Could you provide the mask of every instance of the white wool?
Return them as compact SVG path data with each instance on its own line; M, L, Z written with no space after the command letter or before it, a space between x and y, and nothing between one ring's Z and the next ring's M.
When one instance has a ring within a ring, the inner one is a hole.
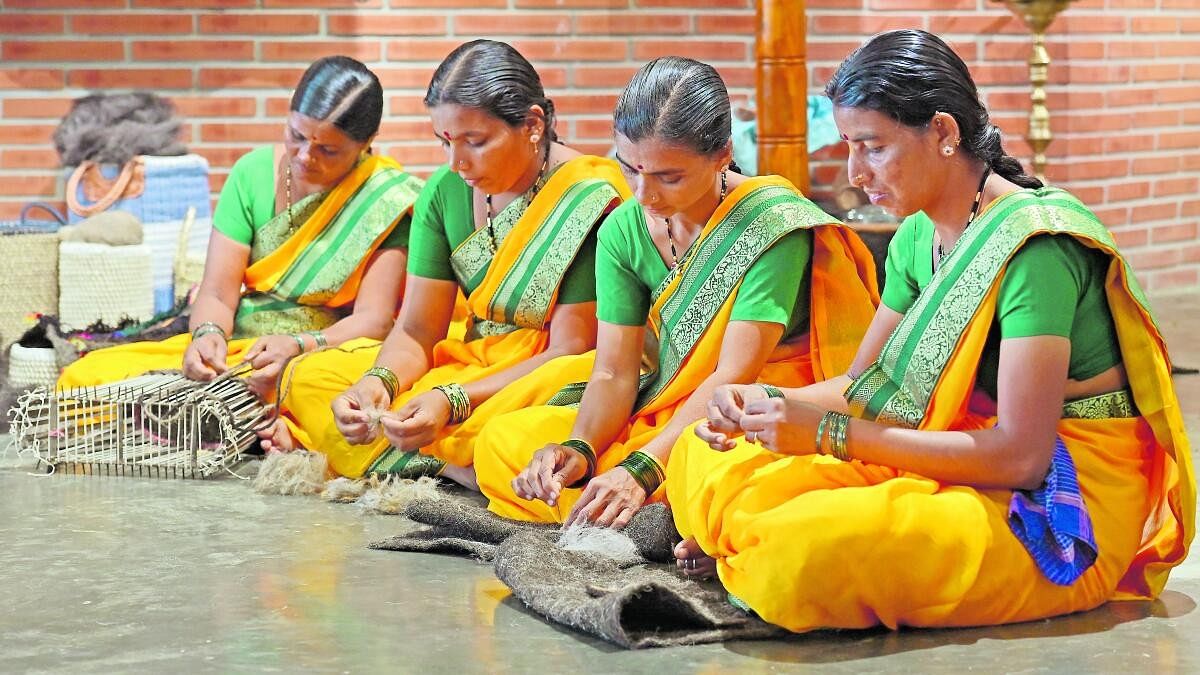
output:
M327 469L327 460L323 454L299 450L291 452L270 452L264 460L253 482L254 489L258 492L266 494L295 495L310 495L320 492L324 483Z
M393 478L377 481L355 502L365 510L388 515L402 514L407 504L416 499L439 499L443 496L437 489L437 480L424 475L416 480Z
M621 532L610 528L585 525L575 525L564 528L556 545L564 550L601 555L621 563L633 564L642 561L636 545L630 537Z
M337 502L353 502L362 496L369 486L366 480L358 479L352 479L344 477L340 477L326 482L320 496L322 500Z

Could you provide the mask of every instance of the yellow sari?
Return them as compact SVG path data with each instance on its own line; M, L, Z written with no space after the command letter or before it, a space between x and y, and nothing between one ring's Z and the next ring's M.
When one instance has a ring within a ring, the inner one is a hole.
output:
M228 344L227 365L237 365L258 336L323 329L342 318L346 306L353 302L371 255L411 210L423 182L409 175L391 158L371 155L362 161L333 189L306 197L292 208L304 223L292 234L290 213L282 212L256 230L244 279L245 288L234 319L233 339ZM184 333L158 342L136 342L94 351L68 366L59 379L58 388L92 386L124 379L154 370L179 369L192 336Z
M730 453L715 452L690 433L677 443L666 481L679 531L717 559L719 576L728 590L766 620L794 631L828 628L983 625L1030 620L1093 608L1111 599L1154 598L1164 587L1170 568L1184 560L1194 532L1195 488L1188 443L1171 383L1167 351L1135 279L1104 226L1073 197L1051 188L1020 192L998 199L965 234L887 342L877 363L855 380L845 394L855 415L883 423L928 430L979 429L996 422L969 409L978 363L995 314L997 293L1006 263L1028 238L1046 232L1072 237L1111 256L1106 291L1131 389L1066 403L1058 429L1059 439L1071 455L1099 557L1069 585L1052 582L1009 526L1013 492L944 484L913 473L825 456L780 456L743 441Z
M571 263L591 231L616 202L630 195L614 161L585 155L561 164L509 229L497 222L498 248L492 256L487 230L479 229L456 249L450 259L461 282L483 272L485 276L466 301L471 314L465 339L446 338L434 346L432 368L392 402L393 411L437 385L472 382L511 368L544 351L549 343L549 319L556 305L558 289ZM338 432L330 411L331 401L355 382L373 364L379 352L379 341L359 339L299 361L291 372L286 406L290 413L289 426L303 439L311 429L313 442L303 446L326 454L333 472L354 479L368 473L411 473L418 462L423 468L446 462L461 466L471 465L475 435L492 416L520 407L541 403L569 382L578 379L579 369L562 368L558 358L526 376L520 394L501 392L477 407L464 423L444 429L436 441L420 450L424 458L392 448L382 436L371 445L351 446Z
M779 344L759 377L788 386L803 386L846 371L879 301L873 260L858 236L808 201L786 179L771 176L748 179L731 192L707 222L694 246L697 252L685 258L656 293L649 320L658 359L647 353L643 359L657 361L657 369L644 375L634 414L616 441L607 448L598 448L597 474L607 471L653 439L708 376L714 373L741 280L754 261L782 236L802 228L813 232L810 314L810 333ZM510 519L561 523L582 494L582 489L564 490L556 505L518 499L509 484L544 444L568 439L578 410L568 406L579 401L585 383L578 383L555 396L550 405L513 412L493 421L477 441L475 457L478 485L490 501L489 510ZM571 361L573 369L591 371L594 353ZM723 299L719 306L702 309L714 297ZM663 498L661 488L650 500Z

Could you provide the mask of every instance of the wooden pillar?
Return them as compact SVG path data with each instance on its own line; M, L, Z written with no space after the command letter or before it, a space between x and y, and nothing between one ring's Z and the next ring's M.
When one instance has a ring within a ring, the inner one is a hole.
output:
M756 45L756 101L758 125L758 171L760 175L777 174L787 178L807 194L808 190L806 32L804 0L756 0L758 27Z

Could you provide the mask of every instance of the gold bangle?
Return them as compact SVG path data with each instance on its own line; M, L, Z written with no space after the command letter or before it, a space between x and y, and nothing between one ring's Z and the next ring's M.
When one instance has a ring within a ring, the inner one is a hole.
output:
M824 447L824 440L827 426L831 417L835 413L831 411L827 411L822 417L817 427L815 441L815 446L816 454L822 455L826 454Z

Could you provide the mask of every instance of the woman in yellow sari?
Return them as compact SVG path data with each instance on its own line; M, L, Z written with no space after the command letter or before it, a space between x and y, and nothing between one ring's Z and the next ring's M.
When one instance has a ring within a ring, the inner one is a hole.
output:
M883 301L848 376L774 396L758 387L733 387L716 393L708 418L676 446L667 487L683 542L676 552L681 567L694 574L716 573L732 596L766 620L794 631L831 627L980 625L1029 620L1093 608L1111 599L1152 598L1162 591L1170 568L1184 559L1194 532L1195 490L1189 449L1170 379L1167 352L1134 276L1104 226L1074 196L1024 175L1018 162L1005 154L964 63L942 40L920 30L882 33L846 59L827 87L839 128L850 145L849 173L874 201L906 219L890 247Z
M622 205L600 229L597 256L599 340L594 358L580 359L580 365L593 365L587 383L564 390L547 406L530 408L496 418L482 432L474 448L478 482L493 512L509 518L547 522L582 521L621 528L647 500L662 497L658 488L674 441L687 425L704 415L704 404L718 385L769 379L798 387L845 371L878 301L872 259L858 238L800 194L787 180L776 176L747 178L731 167L730 106L725 84L710 65L670 56L650 62L637 73L621 95L614 114L617 156L638 198Z
M541 402L580 375L557 364L555 358L589 351L595 344L594 228L628 191L613 161L581 154L555 141L554 109L534 68L508 44L480 39L457 47L435 71L425 99L437 135L450 160L431 177L415 208L405 301L395 327L385 341L360 340L297 362L285 402L302 429L313 431L313 442L302 445L325 454L334 473L355 478L370 474L414 476L438 473L473 487L472 452L474 433L493 414ZM446 338L459 292L466 294L470 315L465 339ZM527 381L519 393L497 395L519 377Z
M190 308L190 333L158 342L137 342L92 352L65 369L59 387L94 385L122 379L153 370L182 368L187 378L208 381L239 362L251 363L250 385L263 397L270 399L284 363L299 354L361 337L381 337L389 331L402 290L410 212L423 183L404 172L394 160L369 154L382 117L383 91L377 77L364 65L346 56L321 58L306 70L292 97L282 145L257 148L239 159L231 170L216 207L204 274L196 299Z

